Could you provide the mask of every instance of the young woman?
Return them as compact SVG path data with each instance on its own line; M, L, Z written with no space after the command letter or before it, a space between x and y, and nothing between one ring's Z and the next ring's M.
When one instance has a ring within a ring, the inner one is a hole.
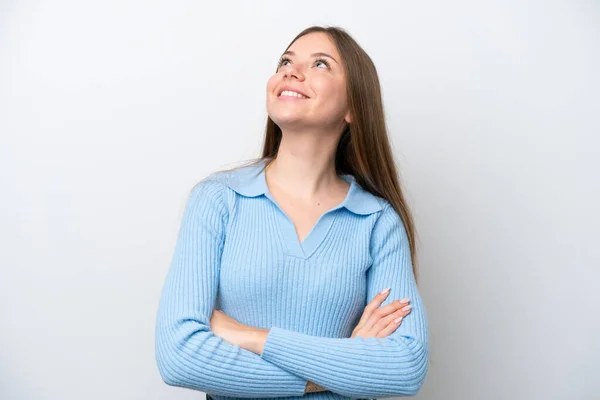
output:
M415 270L415 229L400 186L386 130L378 76L370 57L342 28L310 27L299 34L287 48L266 88L268 118L262 158L250 164L233 170L214 173L194 187L186 205L172 262L162 292L156 325L156 357L161 376L167 384L205 391L209 399L301 397L307 393L314 399L370 398L415 395L424 382L429 366L428 326L424 304L418 291Z

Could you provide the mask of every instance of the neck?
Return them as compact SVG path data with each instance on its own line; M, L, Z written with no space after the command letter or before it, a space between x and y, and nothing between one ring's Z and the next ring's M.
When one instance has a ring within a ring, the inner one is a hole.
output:
M317 196L343 184L335 171L335 154L339 136L329 134L312 134L287 131L283 133L277 156L267 169L268 180L287 193L296 197L309 199Z

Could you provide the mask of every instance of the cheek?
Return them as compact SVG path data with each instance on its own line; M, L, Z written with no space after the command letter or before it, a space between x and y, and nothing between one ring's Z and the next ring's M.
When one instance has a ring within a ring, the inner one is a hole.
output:
M276 95L274 93L278 86L280 85L281 81L280 77L276 74L270 77L268 81L266 87L266 99L267 111L271 110L271 108L276 99Z
M277 86L279 79L278 75L274 75L269 78L269 79L266 86L267 94L269 94L273 92Z
M347 106L347 97L346 90L345 86L343 82L338 82L329 80L329 81L315 82L314 90L321 94L320 95L322 102L327 104L326 106L330 111L337 110L344 110Z

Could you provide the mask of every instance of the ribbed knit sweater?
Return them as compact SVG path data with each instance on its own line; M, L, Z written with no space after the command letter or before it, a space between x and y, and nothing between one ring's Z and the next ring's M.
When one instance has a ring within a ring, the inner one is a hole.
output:
M206 392L217 400L241 398L332 399L376 398L414 395L424 382L429 366L428 327L426 313L413 273L407 234L401 219L389 202L364 190L351 175L340 176L351 185L343 202L322 214L306 238L300 242L292 222L270 194L265 178L264 161L232 171L214 173L193 187L186 203L171 264L161 294L156 324L156 358L161 377L167 384ZM412 309L393 333L384 338L350 337L368 303L386 287L392 288L382 306L398 299L411 298ZM219 309L243 324L269 330L262 354L257 354L225 341L210 330L210 320L213 309ZM303 394L308 380L317 383L328 391Z

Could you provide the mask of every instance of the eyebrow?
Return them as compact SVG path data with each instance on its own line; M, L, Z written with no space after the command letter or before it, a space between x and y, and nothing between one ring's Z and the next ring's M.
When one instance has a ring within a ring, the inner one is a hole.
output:
M337 64L338 62L335 58L330 55L326 53L320 52L315 53L311 54L311 57L327 57L333 59ZM294 56L296 55L295 52L291 51L287 51L282 54L284 55L289 55Z

